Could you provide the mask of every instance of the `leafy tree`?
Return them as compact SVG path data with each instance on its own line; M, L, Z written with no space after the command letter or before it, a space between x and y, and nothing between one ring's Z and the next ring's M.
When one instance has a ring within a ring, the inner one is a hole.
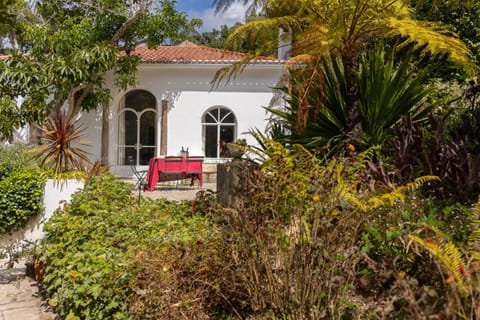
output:
M229 35L237 28L242 24L238 22L231 27L226 25L222 25L218 31L215 27L212 31L208 31L201 33L196 32L192 35L188 37L190 41L192 41L197 44L202 45L213 48L224 49L225 47L226 41ZM240 53L241 52L245 51L244 47L239 49Z
M9 50L14 49L18 49L21 42L20 36L24 25L27 21L33 19L33 16L27 3L22 0L0 0L0 37L2 40L0 43L0 53L8 53Z
M316 72L314 68L319 65L318 59L332 53L342 60L346 84L347 132L354 134L358 116L358 102L359 94L356 78L361 52L370 46L379 38L394 38L398 40L400 47L412 46L424 55L439 56L447 56L449 60L470 70L474 69L469 58L469 50L461 40L455 37L448 31L433 23L416 21L405 0L323 0L319 1L299 0L294 2L287 0L257 0L252 2L249 10L259 10L266 18L248 22L234 31L227 40L230 44L245 36L253 37L261 30L277 30L281 28L292 31L292 52L294 57L291 62L307 65L304 71L313 77L304 81L304 92L301 96L299 114L299 126L310 108L307 97ZM241 65L246 63L251 59L279 45L273 41L253 51L238 65L221 71L214 80L218 81L230 73L241 69ZM226 10L235 0L214 0L218 11ZM245 3L249 1L238 1Z
M135 71L140 60L130 53L136 45L145 43L149 46L172 42L183 33L195 28L199 21L188 21L184 13L177 12L173 1L161 0L158 7L152 5L153 0L138 0L133 2L125 0L104 0L92 2L83 0L48 0L40 2L36 8L36 17L39 22L26 25L21 35L24 40L22 51L0 60L0 106L6 110L16 110L15 126L41 121L49 114L67 104L71 117L81 111L95 108L100 104L107 105L111 94L104 86L107 72L113 72L115 86L123 89L136 84ZM13 102L18 95L24 98L21 108ZM7 130L1 133L5 137L11 133Z

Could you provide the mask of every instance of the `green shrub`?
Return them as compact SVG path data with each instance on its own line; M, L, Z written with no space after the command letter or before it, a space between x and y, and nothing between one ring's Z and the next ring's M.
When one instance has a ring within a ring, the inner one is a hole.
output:
M18 169L23 168L37 167L36 162L29 157L27 153L27 147L23 144L13 144L1 147L0 148L0 180L6 177L12 172Z
M208 221L204 218L190 214L190 204L156 200L142 199L140 208L132 191L132 185L119 181L111 175L94 176L83 190L74 194L71 203L65 207L63 211L58 211L45 226L46 236L40 245L39 256L46 266L44 280L50 304L61 317L78 317L82 319L127 319L135 317L129 311L128 299L132 300L132 296L140 292L142 275L153 273L152 269L166 261L160 260L147 264L141 263L149 260L142 257L161 256L176 247L189 247L198 242L202 242L212 234ZM145 305L150 305L144 300Z
M46 178L39 169L17 169L9 173L9 175L0 180L0 235L12 229L23 226L29 218L39 213L43 208L43 190Z

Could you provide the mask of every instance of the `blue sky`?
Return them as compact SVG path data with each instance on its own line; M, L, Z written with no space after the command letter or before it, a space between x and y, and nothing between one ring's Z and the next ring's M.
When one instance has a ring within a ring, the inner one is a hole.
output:
M244 22L245 7L236 1L225 13L215 15L212 5L212 0L177 0L177 10L187 12L189 18L199 18L203 20L203 26L199 31L210 31L214 28L219 29L220 25L226 24L230 26L239 21Z

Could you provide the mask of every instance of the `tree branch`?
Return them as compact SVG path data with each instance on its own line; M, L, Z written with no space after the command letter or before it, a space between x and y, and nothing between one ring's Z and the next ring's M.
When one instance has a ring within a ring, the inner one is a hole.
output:
M81 105L87 96L93 88L93 82L99 79L101 73L97 72L91 76L89 83L83 83L71 89L68 96L68 103L71 109L70 116L71 117L75 116L81 109ZM134 11L132 15L125 21L115 33L111 40L114 45L117 45L117 43L121 38L130 26L131 26L139 20L145 12L147 12L153 1L154 0L145 0L143 1L138 1L136 4L138 5L138 9ZM75 94L81 91L83 90L82 94L75 100ZM120 49L124 47L119 47Z
M143 0L145 1L140 1L138 2L139 8L134 12L132 16L128 18L118 30L117 30L112 39L111 38L112 43L116 44L123 35L128 28L140 19L143 14L148 11L148 9L151 5L153 1L154 0Z

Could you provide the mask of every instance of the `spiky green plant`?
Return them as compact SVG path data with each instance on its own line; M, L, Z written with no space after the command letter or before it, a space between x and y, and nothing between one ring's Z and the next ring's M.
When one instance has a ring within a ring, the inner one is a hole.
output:
M279 123L283 124L289 133L280 138L280 141L292 144L298 143L310 148L330 146L332 150L339 151L350 137L358 137L361 144L366 148L379 144L383 144L393 133L392 127L398 123L403 115L411 113L415 121L421 120L432 106L423 104L425 98L432 90L425 85L428 79L428 69L418 70L411 67L411 54L407 54L397 65L394 59L394 50L388 52L384 45L380 44L369 53L362 55L359 72L356 77L357 84L359 88L358 113L352 128L348 123L350 110L346 100L348 88L343 62L333 56L328 59L323 59L319 73L312 76L292 71L292 85L283 89L287 96L287 105L285 111L274 108L266 108L278 118ZM307 79L312 80L307 94L303 89L304 83ZM306 111L309 115L303 118L304 124L299 127L298 120Z
M51 170L56 174L60 174L72 170L82 170L84 167L83 163L90 163L87 152L80 147L85 146L90 146L89 142L83 140L83 133L86 128L80 125L70 117L67 117L64 111L59 110L49 116L43 126L38 127L40 131L38 135L40 139L41 145L31 151L37 157L41 159L41 165L45 168Z
M431 87L426 86L430 73L429 69L418 70L411 67L411 53L406 55L397 66L394 60L394 51L386 52L384 46L380 45L371 53L364 53L361 60L360 71L357 77L359 89L359 122L361 123L362 137L367 145L383 144L392 134L392 127L399 122L402 116L411 113L414 121L426 116L432 106L424 104L424 99L433 91Z

